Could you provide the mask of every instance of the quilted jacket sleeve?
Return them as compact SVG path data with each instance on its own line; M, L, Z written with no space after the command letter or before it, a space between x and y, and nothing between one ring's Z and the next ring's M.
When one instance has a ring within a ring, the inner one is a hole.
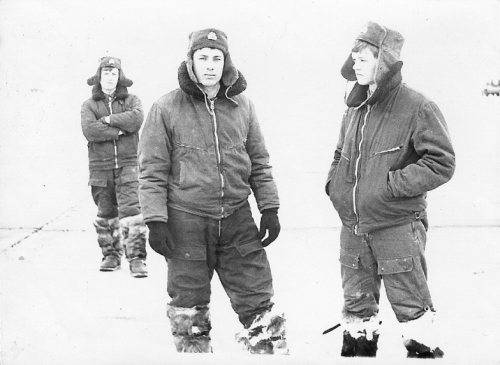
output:
M111 126L103 122L104 116L99 115L97 112L96 102L90 99L85 101L81 108L81 126L84 135L89 142L103 142L113 140L118 140L119 136L119 129Z
M139 168L140 172L139 181L139 195L141 207L145 222L158 221L167 222L168 218L167 207L167 190L168 180L171 164L170 156L171 152L171 140L167 130L168 116L166 110L162 109L157 103L154 103L147 117L141 136L139 144Z
M272 175L272 168L269 163L269 156L254 108L253 103L249 100L249 130L246 145L247 152L251 161L251 174L249 180L251 188L255 196L258 208L260 212L272 208L279 208L279 200L277 188Z
M434 189L451 179L455 169L455 155L445 120L436 104L430 102L423 105L419 111L417 117L417 127L415 132L412 137L412 141L414 149L421 158L415 163L409 165L402 169L389 172L389 188L394 197L413 197Z
M118 128L123 131L129 133L135 133L139 131L141 127L142 123L144 119L144 114L142 105L140 100L137 96L130 94L125 100L125 112L117 113L110 115L110 126L113 127Z

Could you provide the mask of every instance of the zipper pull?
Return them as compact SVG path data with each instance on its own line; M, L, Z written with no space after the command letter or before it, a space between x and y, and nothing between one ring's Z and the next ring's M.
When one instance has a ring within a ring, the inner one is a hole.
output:
M214 100L210 99L209 98L210 102L210 107L213 113L214 109Z

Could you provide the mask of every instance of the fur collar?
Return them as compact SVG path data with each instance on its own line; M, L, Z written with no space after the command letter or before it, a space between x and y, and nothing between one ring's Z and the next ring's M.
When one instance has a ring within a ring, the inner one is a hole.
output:
M102 90L100 83L93 85L92 92L92 98L97 101L100 100L105 100L105 96ZM125 99L129 95L127 87L118 84L115 93L115 97L117 100L121 100Z
M204 100L204 94L197 85L191 78L188 71L185 60L183 61L178 69L178 79L180 88L187 94ZM218 98L230 98L237 95L241 93L246 89L247 85L246 80L240 71L236 71L238 72L238 77L232 86L227 87L221 80L220 84L221 86L217 95Z
M356 82L346 101L347 107L358 107L365 103L372 105L384 99L390 91L402 82L401 69L403 65L403 61L398 61L390 67L389 71L384 78L371 97L367 99L368 95L368 85L360 85Z

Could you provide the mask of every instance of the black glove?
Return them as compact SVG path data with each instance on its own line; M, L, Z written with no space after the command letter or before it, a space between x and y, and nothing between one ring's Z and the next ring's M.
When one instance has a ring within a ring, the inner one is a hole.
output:
M266 234L266 231L268 231L268 237L261 243L265 247L272 243L278 236L280 232L281 227L279 221L277 213L277 209L267 209L262 212L261 220L260 225L260 230L258 236L258 238L262 240Z
M166 258L171 258L174 245L173 238L168 228L167 223L163 222L155 221L153 222L148 222L146 223L149 229L149 243L152 249L159 254L163 255Z

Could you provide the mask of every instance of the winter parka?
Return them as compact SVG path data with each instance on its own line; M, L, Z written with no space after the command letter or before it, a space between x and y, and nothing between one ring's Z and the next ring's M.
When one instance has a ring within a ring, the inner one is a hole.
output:
M333 162L329 171L326 186L327 192L344 226L349 227L354 234L365 234L380 229L403 224L426 217L426 193L445 183L452 177L455 167L455 156L445 120L436 104L402 82L401 71L402 61L388 65L388 72L383 76L374 93L368 98L368 86L362 86L356 83L346 101L348 107L343 117L340 134Z
M242 94L246 87L246 82L242 74L235 69L235 83L226 87L223 82L215 100L209 100L206 95L190 77L185 62L179 68L178 75L180 88L165 95L153 104L146 120L139 146L140 190L140 200L145 222L168 220L167 205L172 208L198 215L218 219L227 217L244 204L253 190L259 211L279 207L277 188L273 179L269 158L254 107L249 98Z
M104 170L137 165L137 160L139 133L144 117L142 105L138 97L129 93L126 87L118 85L113 99L108 103L99 83L92 88L92 97L84 102L81 109L81 124L83 133L88 141L89 170ZM104 118L110 115L110 125L104 123Z

